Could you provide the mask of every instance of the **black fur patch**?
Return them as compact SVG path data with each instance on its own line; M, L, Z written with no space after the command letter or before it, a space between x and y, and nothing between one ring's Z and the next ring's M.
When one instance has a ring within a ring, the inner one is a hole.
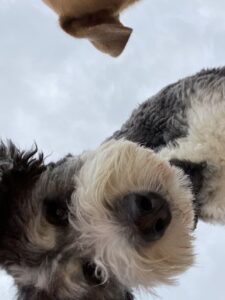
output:
M200 208L199 204L197 200L197 196L201 189L203 185L204 177L203 173L207 166L207 163L203 161L204 162L195 163L188 160L185 160L174 159L170 160L171 165L175 165L176 167L181 168L184 172L190 179L192 186L192 190L195 197L194 199L195 219L195 229L198 221L199 212Z
M202 187L203 183L204 175L203 177L203 172L205 169L207 165L206 162L195 163L188 160L185 160L173 159L171 160L170 161L171 165L174 165L182 169L186 175L188 175L191 181L192 185L193 192L196 196L198 194Z
M7 227L7 222L9 219L13 205L13 199L17 199L17 195L23 192L26 188L31 186L45 169L43 155L41 152L38 156L37 154L38 150L36 144L34 149L26 152L24 151L20 151L10 140L7 145L1 142L0 147L0 238Z

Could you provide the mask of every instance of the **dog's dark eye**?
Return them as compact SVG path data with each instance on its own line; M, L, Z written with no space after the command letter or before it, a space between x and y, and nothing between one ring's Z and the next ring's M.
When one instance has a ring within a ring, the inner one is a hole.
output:
M134 300L134 299L133 295L129 292L127 292L125 298L127 300Z
M94 285L98 285L102 284L103 281L101 276L101 272L97 270L96 272L96 265L93 263L89 262L85 262L83 265L83 273L86 280L89 284Z
M52 224L58 226L63 226L68 225L68 209L66 203L56 199L57 200L52 200L46 199L44 202L44 206L45 214L47 221Z

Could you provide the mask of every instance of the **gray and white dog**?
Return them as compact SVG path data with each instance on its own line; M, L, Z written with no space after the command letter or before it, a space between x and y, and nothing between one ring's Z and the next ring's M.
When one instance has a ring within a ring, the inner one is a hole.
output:
M69 156L56 163L44 164L43 155L37 155L37 150L25 152L20 151L11 143L0 145L0 265L13 276L18 287L18 300L133 300L131 290L136 287L150 288L160 284L171 283L176 276L193 264L192 232L198 217L206 221L225 222L225 68L202 71L194 76L187 78L165 88L137 108L126 123L96 150L83 153L79 156Z

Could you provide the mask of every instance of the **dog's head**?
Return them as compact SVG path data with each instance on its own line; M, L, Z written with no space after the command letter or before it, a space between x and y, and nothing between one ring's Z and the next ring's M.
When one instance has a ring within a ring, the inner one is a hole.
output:
M174 276L185 270L192 262L192 232L194 216L192 204L193 198L188 180L182 171L162 159L156 154L131 142L121 140L106 142L95 151L85 153L78 157L70 156L54 164L44 165L43 155L36 156L37 151L21 152L12 144L7 145L1 144L0 151L0 207L1 224L0 239L0 263L15 279L20 291L20 299L49 300L131 300L130 288L142 286L149 287L164 283L170 283Z
M76 179L76 190L72 196L72 211L75 215L71 219L75 229L78 233L78 245L85 255L91 257L97 267L97 271L106 282L112 273L122 284L128 287L150 287L164 283L170 283L176 275L182 272L193 263L192 240L192 233L194 221L193 196L189 179L182 170L174 166L152 151L125 140L113 140L104 144L95 151L83 155L84 162Z
M37 149L26 152L19 151L11 142L7 145L2 143L0 147L0 263L14 278L19 290L19 299L26 300L86 300L91 299L106 300L124 300L133 299L127 289L112 275L107 283L102 283L99 273L97 273L92 257L86 256L77 244L77 233L70 223L69 218L69 207L71 203L71 197L76 189L74 178L78 173L83 163L79 157L68 157L55 164L44 165L43 155L37 155Z

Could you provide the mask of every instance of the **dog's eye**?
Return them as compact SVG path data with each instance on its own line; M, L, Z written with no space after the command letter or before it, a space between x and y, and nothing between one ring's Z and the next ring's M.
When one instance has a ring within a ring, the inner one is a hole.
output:
M125 298L127 300L134 300L134 299L133 295L129 292L127 292Z
M58 200L50 200L46 199L44 202L44 206L45 214L47 221L52 224L58 226L64 226L68 224L68 210L67 205Z
M96 269L96 265L93 263L89 262L85 262L83 265L83 273L86 280L89 284L94 285L98 285L102 284L103 280L102 279L101 272L97 270Z

